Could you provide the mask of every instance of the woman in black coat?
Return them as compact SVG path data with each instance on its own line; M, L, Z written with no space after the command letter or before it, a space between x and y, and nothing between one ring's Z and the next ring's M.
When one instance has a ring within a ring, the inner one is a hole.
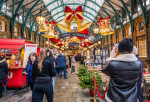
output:
M108 62L104 69L101 71L104 73L109 76L110 76L110 81L108 90L106 94L105 98L107 102L137 102L138 100L138 90L137 85L140 73L141 68L141 64L138 61L138 60L134 54L132 54L133 46L133 42L131 38L127 38L125 39L119 43L118 50L118 51L115 55L115 48L113 48L113 50L111 53L110 59L109 57L107 60Z
M33 65L32 74L32 79L35 84L34 87L32 97L32 102L42 102L43 98L44 93L45 94L47 98L48 102L53 102L53 93L52 78L53 77L56 75L56 70L55 70L53 62L49 61L49 59L46 54L46 53L48 49L45 49L45 48L41 50L38 60L35 61Z
M0 55L0 99L2 97L3 93L3 89L2 84L5 80L6 78L7 73L8 75L8 66L5 60L6 59L3 59Z

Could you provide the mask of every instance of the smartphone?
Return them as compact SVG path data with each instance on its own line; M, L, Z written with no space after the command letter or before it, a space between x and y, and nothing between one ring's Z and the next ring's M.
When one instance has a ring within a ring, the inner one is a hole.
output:
M117 52L117 50L119 43L114 43L115 48L115 52Z

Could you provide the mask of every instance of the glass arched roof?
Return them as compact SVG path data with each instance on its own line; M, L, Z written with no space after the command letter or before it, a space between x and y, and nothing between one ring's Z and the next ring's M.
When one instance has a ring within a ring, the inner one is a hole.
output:
M46 6L47 5L48 5L47 8L49 12L50 12L52 16L55 21L60 22L65 17L64 10L65 6L68 6L74 10L80 5L82 5L83 11L83 15L85 18L86 19L91 22L93 22L93 21L95 18L97 14L100 9L100 5L101 7L104 2L104 0L43 0ZM73 28L73 27L77 27L77 26L76 22L73 22L72 25L72 30ZM60 30L63 32L66 32L61 29Z

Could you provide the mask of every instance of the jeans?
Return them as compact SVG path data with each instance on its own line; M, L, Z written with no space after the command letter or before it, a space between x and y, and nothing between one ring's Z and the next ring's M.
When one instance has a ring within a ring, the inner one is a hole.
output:
M3 93L3 87L1 82L0 84L0 99L2 97Z
M52 83L41 83L43 84L39 83L35 83L32 95L32 102L42 102L44 94L46 95L47 99L48 102L53 102L53 88Z
M53 76L52 79L53 91L54 91L55 84L55 80Z
M76 72L75 71L75 66L72 66L71 74L72 73Z
M62 69L64 72L64 78L66 78L66 68L60 68L59 71L60 76L62 79Z

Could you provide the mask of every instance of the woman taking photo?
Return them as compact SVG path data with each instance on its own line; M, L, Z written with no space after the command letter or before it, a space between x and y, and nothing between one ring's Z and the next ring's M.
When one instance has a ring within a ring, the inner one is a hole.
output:
M34 61L37 60L37 54L34 52L30 54L28 60L27 65L23 73L25 75L27 75L27 83L28 81L27 86L31 86L30 87L33 92L33 86L32 73L32 69Z
M39 58L38 56L38 61L35 61L33 65L32 75L32 79L35 84L34 87L32 97L32 102L42 102L43 98L44 93L45 94L47 98L47 101L49 102L53 102L53 93L52 78L53 77L56 75L56 71L55 71L53 62L49 61L47 55L48 49L44 48L43 48L40 53Z
M132 54L133 46L133 41L131 38L127 38L123 40L119 43L119 45L117 49L114 47L110 55L110 58L107 59L107 64L103 70L102 70L106 75L110 76L110 81L108 90L106 94L105 98L107 102L137 102L138 100L137 84L139 77L140 73L141 65L138 61L135 55ZM116 50L118 49L117 53L115 53L115 49Z

